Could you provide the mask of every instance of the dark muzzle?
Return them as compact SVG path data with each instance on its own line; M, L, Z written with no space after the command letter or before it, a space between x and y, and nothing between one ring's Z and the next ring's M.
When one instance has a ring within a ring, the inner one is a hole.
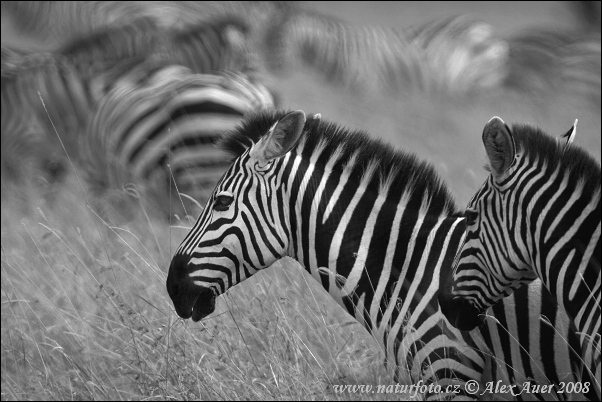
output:
M166 284L168 293L174 305L177 314L184 319L192 318L195 323L210 314L215 310L215 302L217 295L213 289L194 284L188 273L187 265L189 259L181 256L175 256L172 261L170 266Z

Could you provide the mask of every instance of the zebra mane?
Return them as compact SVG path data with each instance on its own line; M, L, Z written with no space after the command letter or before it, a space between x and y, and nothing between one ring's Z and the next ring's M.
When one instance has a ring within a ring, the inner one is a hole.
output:
M440 179L436 171L430 163L418 159L415 154L396 149L376 139L371 138L367 133L361 130L351 130L334 123L308 116L304 131L298 143L292 151L310 156L317 149L322 149L319 161L325 161L336 154L339 158L334 168L349 172L350 176L359 181L367 178L368 186L379 192L387 191L387 195L399 200L402 194L408 194L419 206L425 194L429 197L428 210L434 213L453 215L460 214L447 187ZM240 156L266 133L276 121L289 112L282 110L264 110L250 115L233 131L223 135L217 146L235 158Z
M554 169L558 167L569 174L569 182L574 183L585 182L585 186L584 191L589 188L589 191L600 190L601 170L600 163L596 160L582 148L573 143L568 145L563 141L559 141L555 138L546 134L539 128L524 124L514 124L512 127L512 132L517 150L522 150L525 156L539 161L550 168Z

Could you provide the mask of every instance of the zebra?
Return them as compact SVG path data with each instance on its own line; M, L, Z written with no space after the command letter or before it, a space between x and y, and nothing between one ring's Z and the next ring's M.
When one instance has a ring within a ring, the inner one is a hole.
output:
M242 72L251 78L259 69L258 57L254 53L250 38L250 26L240 18L228 16L209 21L187 25L183 28L170 30L162 45L162 51L170 61L190 68L194 73L209 74L215 74L223 71Z
M47 52L26 52L2 47L2 136L15 137L15 143L30 144L19 150L43 148L41 155L52 156L50 165L64 165L59 171L66 171L66 155L77 161L79 157L79 141L98 102L115 86L121 86L128 82L132 85L150 78L154 70L148 66L154 63L143 59L133 59L114 64L113 67L88 79L84 78L68 59L59 54ZM6 138L6 143L12 142Z
M101 81L106 87L94 88L95 98L100 98L110 91L110 87L116 86L111 76L128 75L127 64L137 67L141 61L150 60L157 64L178 64L189 68L193 73L208 74L219 74L225 71L245 74L251 79L259 81L262 79L256 74L259 70L258 63L253 54L248 38L249 27L239 18L225 17L200 23L190 24L178 29L161 27L154 18L144 17L130 21L123 25L111 25L74 40L61 48L58 53L72 64L84 81L96 82L99 86L98 76L107 76ZM118 62L122 67L114 68ZM128 79L134 78L130 73Z
M251 115L235 130L220 141L220 147L236 158L216 187L204 210L173 256L166 281L167 290L179 317L199 321L214 311L217 296L284 256L295 258L343 308L371 332L385 353L385 365L395 368L397 382L435 382L445 385L461 385L470 380L480 382L487 376L518 385L530 378L541 383L555 383L578 378L574 372L579 362L577 336L569 327L568 318L557 310L548 293L536 282L493 308L491 313L499 320L470 333L460 333L449 324L439 309L436 299L441 279L449 277L453 260L464 239L464 217L458 212L446 186L441 183L432 166L410 154L394 150L358 131L347 130L316 115L307 117L303 111L270 110ZM461 387L455 391L427 397L472 397ZM531 320L532 331L522 331L522 320ZM545 315L556 328L543 324L539 315ZM542 354L543 347L553 347L554 354ZM528 313L524 305L535 306Z
M111 24L122 25L132 21L132 16L152 18L157 18L159 13L147 4L134 1L88 1L82 2L60 1L45 2L41 1L13 1L9 2L2 2L2 12L10 16L15 22L15 26L23 33L36 35L46 39L50 38L60 43L71 38L88 34L92 31Z
M553 139L537 128L527 125L514 125L511 129L498 117L493 117L486 125L483 132L483 142L487 153L491 175L470 201L466 210L467 219L466 238L453 272L453 283L440 295L442 309L453 325L462 330L470 330L484 321L483 311L524 284L539 278L577 328L584 362L595 382L591 384L600 398L600 233L601 227L600 204L600 164L580 148L571 144L576 132L576 123L561 139Z
M12 110L11 114L3 117L3 119L22 113L33 113L44 125L48 120L44 106L40 101L39 96L46 100L46 107L49 116L60 127L67 129L72 127L89 111L88 101L80 95L83 89L75 71L67 60L55 54L46 52L26 52L9 49L2 46L3 57L2 70L3 81L2 85L3 97L13 109L6 108L7 113ZM13 57L10 61L4 59L4 54L10 52L21 54L18 58ZM76 96L78 101L71 101L71 96ZM26 108L27 112L21 112L19 108Z
M504 85L507 89L533 93L540 97L546 97L550 94L556 94L562 91L575 93L595 102L599 107L600 101L601 79L601 46L600 35L578 35L573 32L569 33L555 30L537 29L526 29L518 32L506 38L509 46L508 59L508 73L505 79Z
M253 51L250 38L250 28L241 18L227 16L208 21L191 23L179 28L168 28L160 26L156 19L148 17L138 18L121 25L109 25L70 42L57 51L72 63L83 77L92 77L110 68L117 62L130 59L151 57L190 68L194 73L209 74L216 74L222 71L243 72L249 76L259 70L259 62Z
M499 36L491 25L465 16L455 16L434 20L410 30L406 34L411 45L421 57L425 76L424 85L426 90L443 89L451 93L468 93L476 89L486 89L500 87L504 82L508 73L507 65L509 53L509 45L506 40Z
M86 131L86 141L82 143L82 154L87 155L85 164L89 180L96 189L123 188L126 183L133 182L147 188L159 201L167 194L173 180L179 193L187 194L203 203L229 164L227 156L213 146L219 135L235 127L247 112L274 107L274 99L270 91L261 84L252 82L242 74L223 73L219 75L203 74L192 74L188 68L176 65L166 65L155 74L156 78L142 85L118 85L102 100Z
M145 59L156 52L166 33L165 29L160 28L158 24L153 18L145 17L140 17L119 25L115 24L108 25L84 35L79 36L59 48L56 52L70 62L79 73L82 79L90 79L103 72L109 70L117 63L132 59Z
M294 2L214 2L162 1L145 2L133 1L90 1L82 2L60 1L45 2L35 1L1 2L3 15L8 15L15 23L15 27L21 32L28 35L34 35L45 40L50 39L56 43L64 43L72 38L84 36L111 25L116 26L129 24L134 18L142 18L156 21L158 28L163 29L210 22L228 15L239 16L259 30L277 19L282 11L298 7Z
M419 90L431 92L440 91L456 94L466 93L474 89L498 87L502 84L506 75L507 43L497 36L490 25L462 16L436 20L415 28L402 31L390 28L374 27L360 27L332 18L313 13L295 11L290 13L278 23L273 25L266 36L267 62L273 72L286 72L300 65L305 66L329 82L356 90Z
M15 168L20 165L19 160L30 161L33 154L43 156L48 165L57 167L59 172L65 170L60 167L63 153L54 133L55 128L60 135L67 149L74 150L71 133L82 126L88 115L91 100L86 95L85 87L70 64L53 53L32 53L7 48L2 46L2 84L1 88L2 98L2 128L3 144L21 145L13 150L16 154L10 155L8 150L4 153L16 163Z
M10 102L14 100L7 96L9 92L4 89L12 85L12 80L8 77L2 76L1 105L1 144L0 148L1 162L1 177L16 182L21 180L25 177L25 173L29 171L29 167L38 167L44 169L45 165L50 163L48 148L44 142L44 137L41 133L41 128L33 120L27 118L27 113L20 113L14 117L11 116L12 111ZM39 152L42 148L45 152L43 156ZM43 160L38 157L44 156Z
M37 138L30 143L54 143L58 159L64 159L55 132L59 134L68 155L75 159L79 158L81 135L97 105L114 87L125 85L141 85L143 81L152 80L153 68L143 66L149 64L162 68L166 64L187 64L199 71L214 72L240 69L251 74L250 64L244 61L248 54L241 36L246 28L242 22L222 20L197 26L184 31L160 29L154 20L149 18L139 18L124 25L110 26L75 40L53 53L29 53L2 46L3 86L3 99L9 99L8 106L3 109L3 127L9 126L17 138L25 132L34 132L46 138ZM45 102L40 102L40 95Z

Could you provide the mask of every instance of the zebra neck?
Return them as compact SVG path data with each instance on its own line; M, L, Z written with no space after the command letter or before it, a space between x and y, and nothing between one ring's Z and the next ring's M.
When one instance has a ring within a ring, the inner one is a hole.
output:
M597 224L593 237L585 240L574 238L564 246L558 245L542 252L542 256L546 257L547 266L545 270L546 274L544 282L559 304L575 324L579 332L586 334L600 332L600 283L601 279L600 270L600 219ZM591 315L586 313L593 310L597 310L598 323L591 321Z
M393 200L382 194L370 191L364 183L352 182L350 177L330 182L326 168L316 173L316 167L297 160L290 169L297 169L282 190L282 198L288 201L289 229L288 256L298 261L329 293L333 298L370 331L388 333L391 323L406 324L405 317L417 309L418 304L429 304L438 290L441 267L450 267L464 235L464 226L460 224L461 218L429 213L430 194L407 194ZM322 174L322 180L315 179Z
M553 214L539 214L531 224L536 228L535 233L539 235L534 240L534 248L530 252L537 274L561 307L573 321L580 332L589 334L597 324L597 332L600 328L600 320L593 322L587 312L597 308L597 316L600 317L600 233L600 191L592 198L584 200L576 196L566 202L561 211L557 211ZM558 202L563 200L563 196L558 198ZM553 204L551 210L555 209Z

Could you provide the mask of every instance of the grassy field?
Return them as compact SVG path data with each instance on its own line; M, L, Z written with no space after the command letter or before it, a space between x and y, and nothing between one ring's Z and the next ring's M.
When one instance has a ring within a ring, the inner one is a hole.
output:
M77 184L70 182L51 203L41 203L24 214L14 213L20 206L3 199L2 210L2 399L223 399L300 399L310 396L321 398L329 396L328 382L343 383L352 379L375 384L382 375L376 350L367 346L370 340L354 321L337 313L314 288L305 282L305 277L295 265L284 263L256 276L219 300L217 311L208 319L196 324L178 319L165 290L165 275L171 252L186 232L180 226L169 227L141 216L128 225L110 226L89 210ZM373 365L375 370L363 371Z
M330 300L328 295L293 261L286 259L239 285L218 299L216 312L200 323L178 320L164 285L171 255L192 224L185 218L167 225L135 200L103 215L111 217L110 222L100 218L95 209L103 201L94 199L75 171L60 185L2 184L1 243L2 400L43 399L263 399L371 399L373 395L336 394L333 389L334 384L393 384L392 373L386 372L382 365L383 355L367 332ZM284 107L322 113L322 117L349 127L364 129L375 137L415 153L434 164L462 207L487 176L482 167L485 158L480 139L483 126L494 114L509 122L533 123L555 136L565 133L578 117L577 142L600 160L600 107L568 92L539 97L499 89L465 98L435 97L417 93L364 96L333 87L301 70L286 77L273 77L273 86L281 95ZM392 24L394 12L383 5L368 7L310 3L309 6L345 19L374 23ZM437 11L412 4L404 19L429 18ZM555 13L538 12L531 2L524 5L538 23L554 21ZM526 26L530 19L523 12L521 21L513 20L517 27ZM495 5L491 14L502 20ZM377 395L396 400L400 395ZM456 4L459 14L467 7Z

